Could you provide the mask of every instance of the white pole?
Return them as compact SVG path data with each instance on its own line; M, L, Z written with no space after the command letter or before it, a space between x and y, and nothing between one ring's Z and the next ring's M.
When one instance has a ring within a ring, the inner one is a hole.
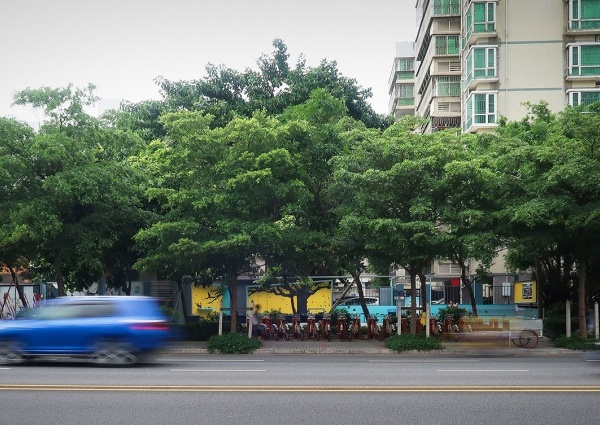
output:
M432 282L432 278L433 274L429 274L429 286L427 290L427 295L426 316L426 337L429 337L431 333L430 324L431 304Z
M399 296L396 302L397 322L397 335L401 335L401 325L402 321L401 312L401 301Z
M599 304L597 300L594 304L594 322L595 338L598 339L600 338L599 321Z
M222 309L219 313L219 324L218 335L222 335L223 319L223 312Z
M249 316L247 312L248 330L248 338L251 338L252 336L253 319L252 315L254 314L254 303L252 300L251 305L251 309L249 312Z
M571 337L571 314L570 310L571 310L570 300L566 300L566 335L567 337Z
M430 325L429 314L430 308L428 302L425 307L425 311L426 327L426 337L429 337L430 335Z
M221 299L220 306L219 317L218 334L219 336L222 335L223 317L223 303Z

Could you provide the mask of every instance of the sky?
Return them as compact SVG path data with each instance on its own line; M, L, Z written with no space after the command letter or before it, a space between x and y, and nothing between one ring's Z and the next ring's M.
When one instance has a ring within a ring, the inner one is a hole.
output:
M321 60L336 61L341 74L357 80L359 86L372 89L371 105L377 113L388 113L388 81L393 63L396 42L413 41L416 33L415 0L125 0L0 0L0 116L10 116L30 122L40 119L30 108L11 106L14 93L25 88L66 87L69 83L82 88L91 83L97 87L95 93L103 99L99 107L116 107L120 99L136 102L161 98L154 80L159 76L172 80L194 80L204 77L206 64L222 65L241 71L247 68L256 69L256 61L261 55L273 52L272 40L281 39L287 45L291 65L295 65L300 54L304 55L308 66L317 66Z

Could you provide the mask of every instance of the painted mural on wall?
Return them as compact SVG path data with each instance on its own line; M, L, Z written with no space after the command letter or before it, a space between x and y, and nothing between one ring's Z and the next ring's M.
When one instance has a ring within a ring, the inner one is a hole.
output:
M317 313L327 311L332 307L332 291L330 286L325 288L322 283L304 292L306 299L301 299L299 304L298 296L290 294L289 289L281 289L277 291L263 291L256 285L246 285L246 305L239 305L238 308L242 310L250 306L259 304L262 311L279 311L284 314L291 314L295 311L304 314L308 311ZM228 290L223 291L221 284L214 284L209 286L193 286L191 301L193 315L206 317L214 313L218 313L223 309L229 308L231 304Z
M293 314L294 312L304 314L308 311L317 313L329 311L332 304L332 293L331 288L324 288L316 289L306 300L306 309L298 306L298 297L291 294L289 290L282 290L282 295L262 291L256 287L248 287L248 304L260 305L262 311L279 311L284 314Z

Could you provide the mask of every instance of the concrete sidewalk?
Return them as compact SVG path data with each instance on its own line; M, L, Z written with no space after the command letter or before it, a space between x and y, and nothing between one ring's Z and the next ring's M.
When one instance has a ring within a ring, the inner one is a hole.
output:
M457 341L447 340L441 341L445 349L425 352L414 351L398 353L386 348L383 341L364 339L353 340L349 342L336 339L329 341L304 340L304 341L292 339L288 341L282 340L278 341L274 340L261 341L263 347L253 352L256 354L264 355L273 354L298 355L325 355L329 354L366 355L377 355L400 356L404 355L450 356L497 356L501 357L520 356L545 356L580 355L581 353L577 351L554 347L548 340L541 338L537 347L533 349L526 349L508 345L506 341ZM207 354L207 341L180 341L165 351L174 354Z

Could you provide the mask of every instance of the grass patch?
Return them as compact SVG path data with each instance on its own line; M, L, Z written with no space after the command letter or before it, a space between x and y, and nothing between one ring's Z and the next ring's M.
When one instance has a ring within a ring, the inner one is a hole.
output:
M254 338L250 338L246 335L234 333L228 333L220 335L214 335L208 340L207 350L209 353L213 353L217 351L223 354L247 354L252 352L261 347L260 341Z
M433 337L426 337L422 335L415 335L407 333L408 334L396 335L389 337L385 340L385 347L398 352L415 350L420 351L426 351L439 350L443 349L443 346L439 340Z

